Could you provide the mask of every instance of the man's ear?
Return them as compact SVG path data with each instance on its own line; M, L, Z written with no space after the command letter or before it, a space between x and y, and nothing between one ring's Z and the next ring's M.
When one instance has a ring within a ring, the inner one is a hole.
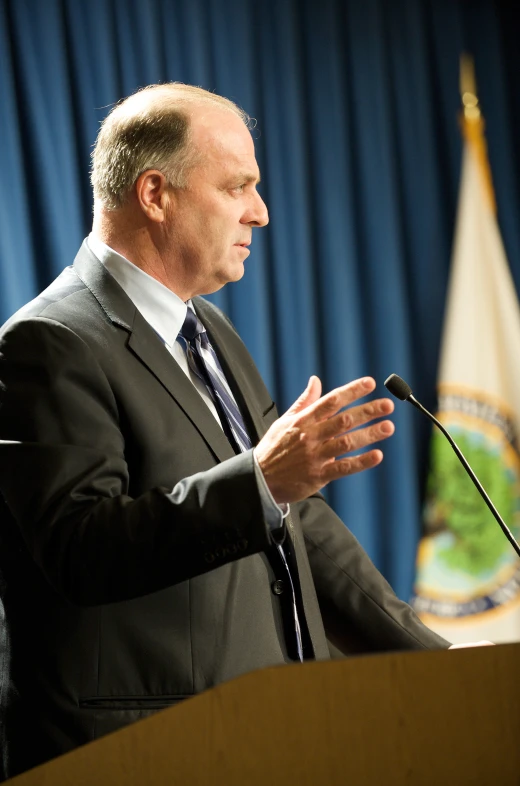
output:
M141 209L148 219L157 223L162 223L166 217L165 209L169 198L168 191L168 185L164 174L158 170L147 170L138 177L135 187L135 193Z

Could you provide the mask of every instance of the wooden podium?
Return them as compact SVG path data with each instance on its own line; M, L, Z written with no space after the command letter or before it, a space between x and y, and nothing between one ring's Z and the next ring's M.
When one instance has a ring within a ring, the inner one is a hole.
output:
M498 786L520 783L520 643L452 651L395 653L272 668L245 675L8 781L13 786L192 786L215 784L230 786L372 786L423 786L443 784Z

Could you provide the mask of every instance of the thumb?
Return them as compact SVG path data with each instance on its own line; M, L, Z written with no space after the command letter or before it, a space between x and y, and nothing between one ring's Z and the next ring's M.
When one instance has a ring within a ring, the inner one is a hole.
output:
M295 414L300 412L307 407L314 403L320 398L322 390L322 384L318 376L312 375L309 380L307 387L294 403L289 408L285 414Z

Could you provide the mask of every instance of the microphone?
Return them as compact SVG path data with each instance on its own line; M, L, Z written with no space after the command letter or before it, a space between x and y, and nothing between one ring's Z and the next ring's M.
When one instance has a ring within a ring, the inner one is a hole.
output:
M513 547L516 553L520 556L520 546L516 541L513 535L505 523L483 487L468 463L461 451L447 430L413 395L412 390L408 384L396 374L391 374L385 381L385 386L392 395L401 400L409 402L425 415L435 424L446 437L460 461L505 535Z

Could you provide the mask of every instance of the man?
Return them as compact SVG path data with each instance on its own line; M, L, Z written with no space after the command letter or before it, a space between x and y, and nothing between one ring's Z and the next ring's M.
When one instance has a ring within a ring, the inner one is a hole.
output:
M253 228L268 224L267 209L257 191L259 174L246 116L233 103L197 88L173 84L146 88L116 107L102 125L93 155L94 226L74 261L48 289L5 324L0 337L0 483L3 499L0 558L5 587L3 597L10 641L11 687L6 723L11 775L239 674L262 667L305 659L330 657L327 638L343 652L446 647L448 643L424 627L407 605L399 601L350 533L317 492L331 480L377 465L383 456L376 448L355 457L348 454L393 434L388 398L355 404L374 389L373 379L358 380L322 396L317 377L280 419L248 353L225 315L200 297L242 277Z

